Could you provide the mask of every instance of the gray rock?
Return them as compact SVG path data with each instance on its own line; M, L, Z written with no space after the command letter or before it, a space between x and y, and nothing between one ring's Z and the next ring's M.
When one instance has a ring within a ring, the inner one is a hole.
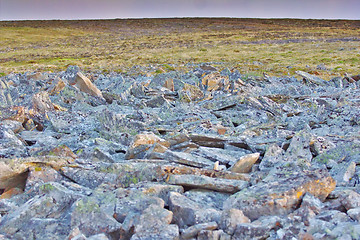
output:
M207 230L213 230L217 229L218 225L216 222L210 222L208 223L203 223L197 224L183 230L181 234L181 238L184 239L190 239L197 236L200 231Z
M221 217L220 228L224 230L227 234L232 235L233 235L237 225L240 224L245 223L249 223L251 222L249 218L245 216L241 210L237 209L228 209L223 211Z
M228 198L224 203L224 209L236 208L242 210L246 216L253 220L259 218L260 216L284 214L291 212L293 208L299 204L304 193L310 193L323 201L335 187L335 182L325 170L297 172L288 172L287 174L284 168L282 173L274 176L277 180L265 182L261 182L255 185L242 190Z
M182 195L178 193L172 192L171 191L169 199L170 201L169 207L173 214L173 221L178 225L180 229L187 227L185 226L190 226L201 223L212 222L212 221L219 222L220 218L220 212L212 208L202 208L202 206Z
M185 196L195 202L201 205L201 206L205 206L208 208L213 208L215 209L222 210L223 206L223 202L231 195L228 193L226 193L208 190L202 189L193 189L185 192L184 195Z
M247 187L248 186L248 182L240 180L225 179L217 178L213 178L205 176L189 175L171 175L168 181L168 183L173 184L180 185L184 187L197 188L213 190L221 192L225 192L232 193L239 191Z
M347 215L351 217L354 220L359 222L360 220L360 207L355 208L350 209L347 211Z

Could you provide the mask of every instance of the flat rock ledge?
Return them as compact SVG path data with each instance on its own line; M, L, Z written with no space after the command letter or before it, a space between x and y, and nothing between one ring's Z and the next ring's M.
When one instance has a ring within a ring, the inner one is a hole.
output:
M174 71L157 74L133 75L83 72L75 65L62 72L12 74L0 77L0 239L177 239L214 239L360 239L360 156L360 83L358 75L324 79L298 70L293 77L250 76L233 69L219 69L209 64L199 64L188 72Z

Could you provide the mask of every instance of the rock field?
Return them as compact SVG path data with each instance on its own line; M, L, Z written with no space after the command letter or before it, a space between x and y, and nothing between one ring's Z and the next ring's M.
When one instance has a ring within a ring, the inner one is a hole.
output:
M245 75L236 70L222 69L205 64L195 66L187 73L175 71L153 75L138 75L87 73L75 66L69 66L67 70L59 73L39 73L11 74L0 78L0 239L186 239L360 239L360 158L360 75L334 78L328 81L301 71L292 77L256 77Z

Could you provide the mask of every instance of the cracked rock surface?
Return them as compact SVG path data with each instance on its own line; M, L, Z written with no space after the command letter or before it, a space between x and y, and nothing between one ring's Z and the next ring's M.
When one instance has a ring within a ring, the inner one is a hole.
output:
M299 70L296 77L250 77L235 70L219 70L211 66L195 66L188 72L176 71L154 75L138 76L119 74L86 73L74 65L63 72L12 74L0 78L0 239L265 239L360 239L360 170L357 166L360 162L360 81L336 78L328 81Z

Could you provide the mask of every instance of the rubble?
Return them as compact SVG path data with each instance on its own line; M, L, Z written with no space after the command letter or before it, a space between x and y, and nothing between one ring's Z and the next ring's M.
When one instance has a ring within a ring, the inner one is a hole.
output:
M360 170L356 167L360 164L359 77L355 76L328 80L297 70L297 77L245 77L236 70L222 69L208 65L194 65L194 69L186 73L176 71L134 76L115 73L83 73L77 66L69 66L66 71L58 73L35 73L13 74L0 77L0 239L10 239L267 239L358 239L360 235Z

